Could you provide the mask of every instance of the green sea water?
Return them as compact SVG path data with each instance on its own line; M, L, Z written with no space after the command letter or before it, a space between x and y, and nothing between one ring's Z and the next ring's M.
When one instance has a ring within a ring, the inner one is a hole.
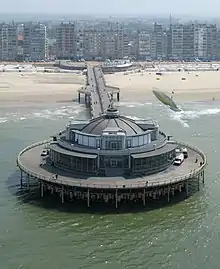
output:
M187 268L210 269L219 269L220 233L220 146L219 142L220 134L220 102L194 103L182 105L184 112L175 113L160 104L142 103L121 103L120 108L121 113L136 118L144 118L151 117L158 120L162 130L178 139L192 144L201 148L208 156L208 165L205 176L205 186L186 200L165 207L138 213L104 214L70 210L54 201L54 205L39 202L34 197L35 193L22 194L19 190L19 174L16 167L16 157L19 151L30 143L45 139L62 129L70 118L88 118L88 113L83 107L76 104L34 105L26 104L0 105L0 269L83 269L87 268L94 269L158 269L162 268L183 269Z

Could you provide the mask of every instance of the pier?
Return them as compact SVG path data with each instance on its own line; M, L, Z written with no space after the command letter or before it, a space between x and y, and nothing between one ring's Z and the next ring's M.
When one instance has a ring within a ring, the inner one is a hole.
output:
M120 99L120 89L116 87L106 85L104 75L102 71L101 67L96 67L88 66L87 69L87 85L84 87L79 89L78 92L78 101L80 104L81 100L83 94L84 96L85 103L90 109L92 118L95 118L105 113L107 110L110 104L111 95L116 96L116 100L119 101Z
M148 200L157 200L165 196L168 203L178 193L185 192L185 197L189 197L189 185L193 183L197 186L197 190L200 190L201 185L204 184L204 172L207 162L206 158L203 152L196 148L185 143L177 142L178 146L183 146L187 148L189 153L189 157L180 168L172 166L164 171L145 177L145 176L134 178L117 177L115 178L107 177L103 181L102 178L89 176L82 178L76 175L63 171L56 167L50 168L46 166L40 166L41 160L40 153L51 141L46 140L32 145L24 149L19 155L17 160L17 164L21 171L20 184L22 188L30 188L31 179L37 181L40 187L40 194L43 199L44 193L49 191L52 194L58 194L62 202L69 201L85 200L89 208L93 201L102 201L106 202L110 201L115 204L116 209L122 202L138 200L145 206ZM53 175L59 174L57 180ZM194 162L197 158L198 162Z
M201 183L204 183L204 173L207 162L205 155L199 148L172 139L159 129L159 125L156 121L150 120L136 121L119 114L112 101L114 95L119 102L120 92L118 88L107 86L101 68L87 66L87 81L86 86L78 90L78 98L80 103L83 94L86 104L91 112L92 119L85 122L68 123L64 130L51 139L39 142L29 146L21 151L17 158L17 165L21 171L20 182L21 188L30 188L33 181L38 183L41 197L48 193L59 197L61 202L83 200L89 208L94 202L112 204L117 208L123 203L141 203L144 207L151 200L158 200L164 197L168 203L178 193L185 192L185 198L189 196L191 182L199 191ZM178 166L173 165L176 157L183 149L189 153L184 157L184 161ZM46 156L41 154L46 151Z

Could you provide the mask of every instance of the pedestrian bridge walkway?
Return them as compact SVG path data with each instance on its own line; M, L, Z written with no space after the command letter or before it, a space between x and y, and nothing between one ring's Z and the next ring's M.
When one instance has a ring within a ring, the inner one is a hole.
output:
M91 112L92 118L94 118L98 117L106 112L110 104L111 95L117 94L117 101L119 101L119 97L120 89L116 87L108 86L106 85L104 75L102 71L101 67L96 67L88 66L87 69L87 83L86 87L84 87L78 90L78 99L80 103L81 98L81 94L85 94L85 101L86 105L90 108Z

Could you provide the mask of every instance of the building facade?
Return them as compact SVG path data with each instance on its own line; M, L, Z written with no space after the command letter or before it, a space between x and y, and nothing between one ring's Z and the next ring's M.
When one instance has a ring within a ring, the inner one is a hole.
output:
M74 59L75 55L75 24L73 23L62 23L57 27L56 32L56 57L59 59Z
M21 60L32 61L40 61L49 59L82 60L113 60L117 59L130 58L138 60L179 60L192 61L196 59L206 61L210 61L220 59L220 32L216 25L202 23L170 24L168 29L160 24L141 26L141 29L130 29L121 23L110 22L93 25L78 22L62 23L59 26L49 25L49 30L50 36L48 36L48 27L41 23L30 22L22 24L8 24L4 23L0 24L0 60L9 61Z
M14 24L1 24L0 27L0 60L5 61L13 61L16 59L17 55L18 43L17 26Z
M117 109L110 107L106 114L94 119L89 122L80 122L73 124L68 124L65 131L61 133L59 137L49 146L50 152L50 161L52 165L61 169L67 170L79 175L108 176L129 176L129 177L153 174L166 169L172 164L176 153L176 145L168 142L166 135L160 131L157 122L151 121L142 121L136 122L126 117L119 115Z
M23 46L24 60L29 61L39 61L46 60L48 57L48 51L47 32L47 28L44 24L38 23L25 23L23 29L23 35L24 41Z
M193 24L186 24L184 25L183 26L183 52L182 59L187 60L191 60L195 59L194 49L195 47L195 25Z
M88 60L103 59L121 59L130 55L129 39L127 34L124 30L122 26L118 24L114 25L106 26L106 28L98 27L97 28L83 25L75 23L61 23L57 29L56 37L57 55L57 59L70 59L79 60L84 59Z
M138 33L137 52L137 58L141 60L150 60L151 58L151 34L147 32L141 31L142 32Z

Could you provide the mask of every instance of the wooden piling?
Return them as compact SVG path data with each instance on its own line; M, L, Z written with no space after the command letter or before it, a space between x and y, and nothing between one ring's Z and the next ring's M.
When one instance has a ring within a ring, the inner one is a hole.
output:
M20 186L22 189L23 185L23 172L24 171L20 170Z
M45 197L44 196L44 183L41 179L40 184L40 188L41 198Z

